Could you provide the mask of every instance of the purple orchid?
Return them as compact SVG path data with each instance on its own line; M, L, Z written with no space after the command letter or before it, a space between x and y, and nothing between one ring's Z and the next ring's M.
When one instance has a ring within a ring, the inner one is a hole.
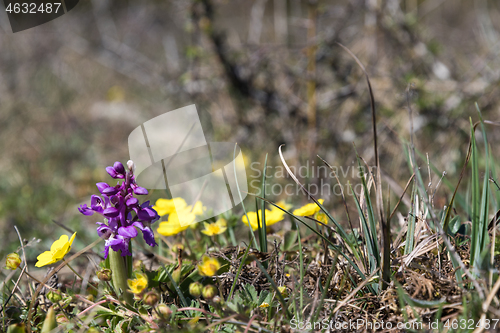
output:
M133 172L134 168L133 161L127 163L128 171L124 168L123 164L119 162L115 162L113 166L109 166L105 169L111 177L115 179L124 179L115 186L102 182L96 184L101 196L92 194L90 208L85 203L78 208L83 215L89 216L97 213L105 218L105 222L97 222L97 234L106 241L104 254L106 259L110 248L115 251L121 250L121 256L131 255L129 248L130 240L138 235L138 229L141 230L143 237L147 244L153 247L157 245L150 224L155 222L160 218L156 211L151 206L149 200L140 205L138 199L134 195L144 195L148 194L148 190L136 184Z

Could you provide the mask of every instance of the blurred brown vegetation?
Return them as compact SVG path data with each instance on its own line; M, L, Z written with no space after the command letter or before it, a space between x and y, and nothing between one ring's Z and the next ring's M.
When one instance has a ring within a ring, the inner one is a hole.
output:
M344 44L363 62L371 79L376 100L381 168L402 186L411 175L403 155L402 140L409 140L409 115L406 103L408 85L414 118L415 145L453 182L464 160L469 129L469 116L478 121L474 105L477 101L485 119L498 120L500 67L500 5L497 1L421 0L258 0L218 1L214 0L152 1L94 0L81 2L73 11L54 21L26 31L12 34L4 11L0 11L0 140L1 144L0 223L2 239L10 241L17 238L12 226L17 224L26 238L62 231L51 220L63 223L85 235L94 226L84 224L76 209L77 205L88 200L98 181L110 180L103 169L117 160L128 161L127 137L130 131L147 119L189 104L196 104L209 141L239 142L249 161L263 162L267 152L270 166L280 165L277 150L282 143L288 162L297 166L313 160L318 164L317 153L335 166L352 166L356 156L352 143L369 164L373 159L372 129L369 98L363 74L355 62L336 42ZM488 131L494 157L499 134L494 128Z

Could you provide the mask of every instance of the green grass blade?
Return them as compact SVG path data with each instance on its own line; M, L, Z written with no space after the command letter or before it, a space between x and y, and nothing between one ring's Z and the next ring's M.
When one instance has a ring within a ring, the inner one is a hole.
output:
M262 226L260 230L259 229L260 244L261 248L261 252L267 252L267 236L266 227L265 206L265 202L263 199L261 202L262 222L261 220ZM261 187L261 193L263 198L265 198L265 194L266 174L267 164L268 154L266 154L266 156L264 166L262 182Z
M486 132L480 110L476 102L476 107L479 114L480 119L481 123L481 129L484 142L485 155L485 169L483 183L482 194L481 198L480 223L479 230L480 228L480 237L479 248L481 252L484 249L488 243L488 225L489 221L488 217L489 209L489 203L490 199L489 196L490 192L489 183L490 185L489 176L490 172L489 171L489 149L487 139Z
M373 254L376 261L376 267L380 269L381 259L380 255L381 255L378 243L377 235L376 220L367 184L365 176L363 169L361 165L361 161L360 157L356 152L357 156L359 173L361 176L362 185L366 203L366 209L369 225L370 227L369 232L371 240L371 245L373 248ZM372 272L374 268L372 266L370 271Z
M349 185L353 194L358 211L362 226L367 250L368 251L369 269L369 273L371 273L378 268L376 257L380 255L376 253L377 249L373 243L372 237L370 233L370 228L367 223L366 218L359 201L356 194L354 192L350 183Z
M300 232L298 225L296 221L294 221L296 225L297 231L298 240L299 252L299 264L300 284L300 288L299 293L300 291L300 297L299 301L300 309L303 309L304 290L303 286L304 282L304 262ZM299 314L300 316L300 312L299 310Z
M418 205L418 196L416 192L416 185L414 184L412 191L412 204L409 216L408 224L406 241L404 254L407 255L413 251L414 247L414 241L415 237L414 237L416 221L416 216L418 213L417 209Z
M181 301L181 302L184 307L188 307L189 305L186 300L182 292L170 273L166 266L164 264L163 266L164 270L172 284L178 295Z
M478 154L474 130L474 128L471 120L471 163L472 169L471 192L471 220L472 224L471 241L471 249L470 264L473 268L475 260L479 257L480 251L480 242L481 238L480 225L480 207L481 203L480 186L478 162L479 159Z

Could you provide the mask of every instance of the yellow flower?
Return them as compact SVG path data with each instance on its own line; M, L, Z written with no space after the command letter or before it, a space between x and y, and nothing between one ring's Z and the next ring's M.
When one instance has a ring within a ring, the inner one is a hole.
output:
M314 202L312 203L306 204L306 205L300 208L293 211L293 214L299 216L309 216L313 215L320 210L320 207ZM319 199L318 202L321 204L323 204L324 200L323 199Z
M157 230L161 235L168 236L175 235L185 230L196 221L196 216L202 214L206 208L203 206L201 201L197 201L194 206L187 206L186 202L181 198L176 198L172 199L158 199L156 203L153 207L161 217L168 214L168 221L161 222Z
M328 218L326 214L322 212L319 212L315 214L316 220L317 220L325 224L328 224Z
M153 207L157 212L160 216L162 216L176 212L176 207L179 211L187 207L187 205L183 198L179 198L167 199L159 198L161 199L158 199Z
M161 222L157 230L158 233L164 236L172 236L177 234L185 230L189 227L189 224L185 225L186 226L181 226L177 213L171 213L168 218L168 221ZM193 222L195 218L194 214L193 213L192 219L193 217Z
M284 219L284 212L278 208L274 207L270 210L266 209L265 211L266 223L266 227L270 226ZM247 214L253 231L258 230L258 224L257 215L258 214L258 218L262 226L262 214L260 209L257 213L255 212L248 212ZM248 225L247 216L243 215L242 222Z
M147 288L148 284L148 280L147 277L144 273L135 273L136 278L134 279L128 279L127 282L131 292L135 294L139 294L143 292L145 288Z
M216 258L212 258L207 256L203 256L202 261L202 263L197 265L200 275L205 276L214 276L220 268L220 264Z
M261 308L266 308L270 306L270 304L266 302L264 302L258 307Z
M60 236L59 240L55 241L52 245L50 251L46 251L37 257L38 262L34 265L37 267L41 267L47 265L52 264L61 260L70 250L73 242L76 235L76 231L68 241L68 236L64 235Z
M212 236L224 233L227 229L226 219L220 218L222 219L220 219L214 223L204 223L205 229L201 231L201 232L205 234L205 235Z
M278 222L283 220L285 212L284 213L281 209L274 207L269 211L269 216L268 214L268 210L266 210L266 226L270 226L277 223Z

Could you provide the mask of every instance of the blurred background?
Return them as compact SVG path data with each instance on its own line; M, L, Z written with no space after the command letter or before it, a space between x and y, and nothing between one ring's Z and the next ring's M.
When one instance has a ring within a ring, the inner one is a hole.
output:
M40 237L49 245L64 232L54 221L80 233L75 244L84 245L95 239L95 217L87 218L77 212L78 205L88 203L96 182L112 180L105 172L105 166L129 160L127 138L132 130L148 119L187 105L196 104L208 141L238 142L245 154L249 182L258 178L268 153L269 183L291 183L291 179L275 174L281 164L277 149L282 143L285 158L291 166L322 165L319 155L345 173L342 179L360 180L351 172L357 158L354 146L369 165L374 165L373 138L369 95L363 73L352 57L336 43L343 43L364 63L371 80L376 101L378 137L381 167L394 193L405 185L411 174L404 155L404 145L410 140L409 101L412 109L415 146L454 184L464 162L470 130L469 116L474 122L480 119L473 103L478 103L485 119L498 120L500 91L500 2L492 0L225 0L133 1L92 0L82 1L69 13L44 25L13 34L4 10L0 11L0 237L5 246L0 251L1 256L18 247L15 224L24 238ZM284 199L297 204L305 203L306 196L277 193L266 195L273 200ZM488 136L494 158L498 154L499 131L489 126ZM329 208L342 214L341 197L325 194ZM441 186L436 197L436 206L441 208L450 197L450 189ZM305 182L319 182L319 177L305 173L299 177ZM419 159L419 165L427 170L427 160ZM435 187L440 175L432 177Z

